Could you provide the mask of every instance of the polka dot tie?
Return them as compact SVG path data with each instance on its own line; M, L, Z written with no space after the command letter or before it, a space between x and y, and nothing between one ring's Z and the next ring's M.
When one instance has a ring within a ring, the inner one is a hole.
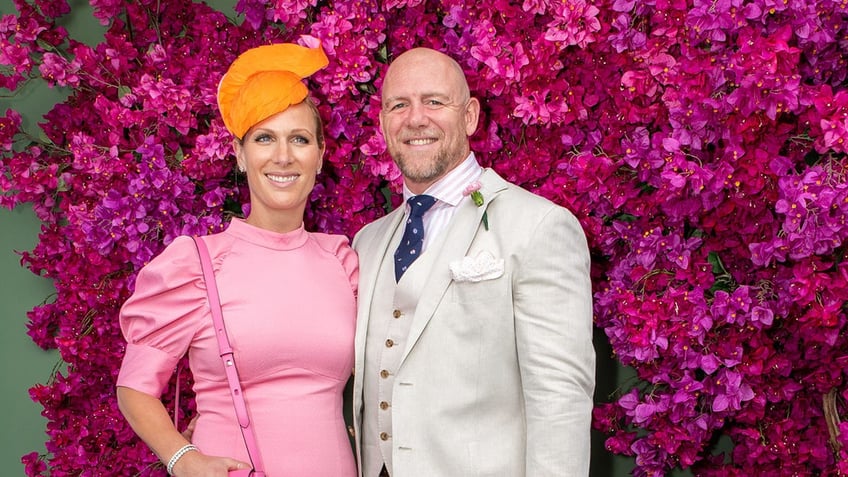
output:
M399 281L401 277L413 262L420 254L423 244L424 233L423 216L437 201L434 197L426 195L418 195L409 198L407 202L411 206L411 211L407 221L404 233L400 243L395 253L395 269L396 281Z

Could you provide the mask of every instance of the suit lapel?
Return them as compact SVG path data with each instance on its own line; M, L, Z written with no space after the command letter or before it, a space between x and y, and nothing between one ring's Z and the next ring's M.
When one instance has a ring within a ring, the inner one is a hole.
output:
M377 279L377 275L380 269L382 261L389 246L393 235L403 218L403 207L398 207L382 220L375 224L374 230L369 230L367 235L362 236L358 242L361 276L360 274L359 301L359 316L367 316Z
M490 169L486 169L480 178L481 186L480 191L484 199L484 204L478 208L471 200L463 200L447 228L442 246L434 260L431 271L416 308L414 320L411 326L406 347L401 359L401 365L426 327L442 300L452 280L449 268L451 262L462 259L467 253L477 233L490 233L481 226L483 215L489 206L507 186L506 182Z

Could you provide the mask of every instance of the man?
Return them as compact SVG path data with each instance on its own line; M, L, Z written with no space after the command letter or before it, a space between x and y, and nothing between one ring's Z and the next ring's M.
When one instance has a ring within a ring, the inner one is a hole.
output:
M382 89L381 127L389 152L403 173L405 198L416 196L408 203L359 231L353 243L361 259L354 388L354 425L362 477L583 476L588 474L595 356L592 344L592 311L588 247L579 222L566 210L505 181L491 170L479 167L467 139L476 130L481 104L471 96L461 66L444 54L420 47L400 55L387 70Z

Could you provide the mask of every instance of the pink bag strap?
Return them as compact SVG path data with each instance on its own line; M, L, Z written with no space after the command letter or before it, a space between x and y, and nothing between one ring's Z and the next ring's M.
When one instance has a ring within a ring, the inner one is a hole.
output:
M254 471L251 475L259 477L264 477L264 473L261 458L254 431L251 424L234 360L233 350L230 344L225 328L217 286L208 249L205 243L200 237L192 236L197 246L211 310L215 332L222 360L232 396L236 414Z

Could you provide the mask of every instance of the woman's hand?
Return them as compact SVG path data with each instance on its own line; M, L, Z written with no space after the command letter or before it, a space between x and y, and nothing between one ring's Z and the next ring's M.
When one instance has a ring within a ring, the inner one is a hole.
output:
M196 425L199 415L195 415L191 420L186 428L181 434L187 441L191 442Z
M224 457L208 456L196 451L191 451L183 455L174 465L172 474L176 477L227 477L229 471L234 470L245 470L250 469L250 464L233 459Z
M119 386L116 391L120 409L133 429L164 463L168 463L176 453L190 443L191 434L193 434L195 420L190 423L187 436L178 432L160 400L153 396L128 388ZM229 470L247 470L251 468L250 464L226 457L208 456L196 450L190 450L179 457L173 466L173 475L180 477L227 477Z

